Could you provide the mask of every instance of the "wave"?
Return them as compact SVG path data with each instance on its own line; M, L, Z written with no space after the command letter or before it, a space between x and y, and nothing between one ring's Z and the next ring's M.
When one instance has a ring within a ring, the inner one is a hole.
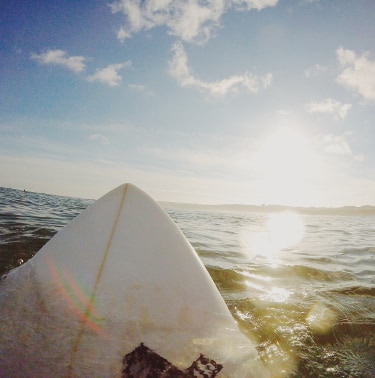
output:
M344 288L335 290L330 290L331 293L339 294L344 295L368 296L375 298L375 287L354 286ZM375 304L374 302L374 306L375 308Z

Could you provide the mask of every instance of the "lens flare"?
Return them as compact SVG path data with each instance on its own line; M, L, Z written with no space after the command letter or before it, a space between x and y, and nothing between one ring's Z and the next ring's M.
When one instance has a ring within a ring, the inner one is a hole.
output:
M83 323L84 323L93 331L104 336L105 332L100 324L103 320L97 312L94 301L89 290L78 283L76 279L66 270L59 269L53 261L49 259L48 264L53 279L62 297L67 303L73 314Z
M306 318L306 320L313 332L320 334L326 334L332 329L336 322L337 316L336 312L331 309L322 303L318 302L311 308Z

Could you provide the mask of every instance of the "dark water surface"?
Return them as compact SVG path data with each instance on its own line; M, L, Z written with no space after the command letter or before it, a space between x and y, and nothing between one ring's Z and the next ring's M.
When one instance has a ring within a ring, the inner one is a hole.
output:
M257 343L261 357L275 377L375 377L375 216L300 216L292 213L266 214L234 213L169 208L167 210L197 251L242 329ZM0 188L0 275L28 260L63 226L93 201Z

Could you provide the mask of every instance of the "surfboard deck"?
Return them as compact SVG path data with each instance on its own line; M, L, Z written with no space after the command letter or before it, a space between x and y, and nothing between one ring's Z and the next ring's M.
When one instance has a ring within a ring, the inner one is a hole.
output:
M132 184L125 184L110 192L91 205L53 237L35 256L22 266L10 272L0 283L0 371L2 377L54 376L59 377L113 377L192 376L194 369L201 368L206 376L235 377L259 377L269 375L257 358L255 346L239 329L218 290L193 248L166 212L150 197ZM164 373L157 374L152 369L165 365Z

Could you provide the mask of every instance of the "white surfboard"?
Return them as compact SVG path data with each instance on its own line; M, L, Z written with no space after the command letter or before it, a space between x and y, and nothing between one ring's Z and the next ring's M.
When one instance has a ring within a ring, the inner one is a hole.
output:
M261 377L269 375L257 358L255 346L240 330L211 278L197 255L182 233L164 210L146 194L131 184L124 184L109 193L90 206L61 230L27 263L11 272L0 281L0 377L103 377L192 376L192 371L202 369L208 376L229 377Z

